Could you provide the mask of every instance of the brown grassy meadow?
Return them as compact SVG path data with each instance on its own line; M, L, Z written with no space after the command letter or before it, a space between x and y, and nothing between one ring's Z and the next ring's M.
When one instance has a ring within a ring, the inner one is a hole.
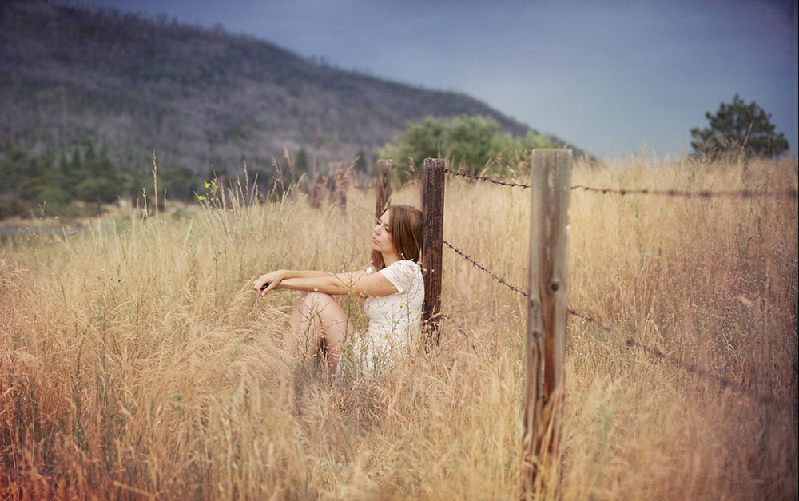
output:
M518 499L521 494L521 422L526 318L522 298L445 248L441 345L378 379L348 377L334 385L310 369L296 370L280 344L294 294L281 291L261 300L249 289L252 278L272 268L322 268L335 271L367 267L375 193L351 190L346 215L334 208L311 209L301 193L274 202L251 200L245 187L220 207L213 204L186 218L121 216L95 221L90 232L69 236L24 235L0 247L0 490L4 499ZM612 331L573 316L568 320L562 490L563 499L796 499L797 483L797 199L764 196L696 198L603 194L572 190L569 307L612 327ZM526 289L530 191L451 179L446 188L444 238L510 282ZM602 188L702 190L753 190L760 194L797 187L797 166L792 160L709 166L686 162L653 166L633 156L604 168L575 167L573 183ZM412 184L395 193L393 202L418 204L418 186ZM626 345L628 338L666 353L668 361ZM686 363L729 381L731 385L684 370ZM359 299L341 298L363 326Z

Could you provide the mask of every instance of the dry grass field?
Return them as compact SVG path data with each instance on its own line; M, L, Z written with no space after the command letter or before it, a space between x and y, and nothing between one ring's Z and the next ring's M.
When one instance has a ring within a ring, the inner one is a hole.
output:
M334 208L310 209L303 194L291 194L278 202L252 200L244 187L184 218L116 216L93 222L91 230L77 235L23 235L0 246L0 494L5 499L520 499L525 320L524 299L445 248L441 345L374 379L348 374L333 384L310 367L298 367L281 349L293 293L281 291L261 300L249 289L252 278L274 268L358 269L368 265L375 193L351 190L346 214ZM572 182L598 188L755 191L758 196L695 198L572 191L569 307L612 329L571 315L568 327L563 449L562 498L575 500L726 499L797 499L797 199L767 195L797 185L796 162L779 161L734 165L662 164L633 157L599 169L576 164ZM514 285L526 288L530 191L449 178L445 204L444 238ZM393 202L418 204L418 184L396 191ZM360 299L341 299L363 328ZM667 359L628 345L628 339L660 351Z

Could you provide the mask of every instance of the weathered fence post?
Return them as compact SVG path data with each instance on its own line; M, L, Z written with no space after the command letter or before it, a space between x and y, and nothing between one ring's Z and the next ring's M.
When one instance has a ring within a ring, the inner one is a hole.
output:
M377 164L376 179L376 217L380 218L389 205L392 192L391 180L392 174L392 160L379 160Z
M349 185L348 173L344 170L342 161L330 169L330 188L329 200L331 204L339 207L342 212L346 212L347 198L347 192Z
M424 277L425 298L423 308L423 320L428 336L427 342L434 340L437 345L439 341L438 314L440 312L441 300L443 237L443 211L445 176L445 160L426 158L423 163L422 196L423 223L424 221L423 238L422 265Z
M321 173L316 173L311 189L310 204L312 208L319 209L321 206L323 197L323 193L325 184L324 178Z
M341 169L337 174L337 201L342 213L346 213L347 207L349 186L350 182L349 171L345 171L344 169Z
M571 187L572 151L567 149L547 150L536 149L532 151L531 168L531 222L529 260L529 295L526 352L526 374L524 399L523 462L523 497L530 498L535 495L537 489L547 489L558 497L561 471L560 441L561 437L561 422L564 394L564 379L563 364L567 309L567 292L569 237L569 208Z

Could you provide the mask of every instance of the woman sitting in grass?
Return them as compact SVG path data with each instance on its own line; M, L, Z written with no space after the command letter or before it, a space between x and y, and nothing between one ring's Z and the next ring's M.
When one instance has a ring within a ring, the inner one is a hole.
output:
M291 289L303 291L294 306L290 319L290 334L286 340L286 349L304 359L311 359L321 352L326 356L331 375L337 373L343 346L356 332L342 307L331 296L354 293L366 297L365 311L369 318L367 334L353 343L354 355L366 363L366 368L370 373L391 367L397 356L409 350L419 331L424 295L423 277L418 263L422 241L422 213L412 206L397 205L389 207L378 220L372 235L372 268L362 271L344 273L280 270L264 274L253 283L253 287L262 297L275 289Z

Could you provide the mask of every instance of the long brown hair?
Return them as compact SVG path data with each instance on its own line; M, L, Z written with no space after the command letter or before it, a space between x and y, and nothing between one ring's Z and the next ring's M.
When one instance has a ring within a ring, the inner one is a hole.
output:
M389 231L394 249L398 256L402 259L419 262L423 236L423 219L421 211L409 205L393 205L388 207L389 215ZM372 264L375 272L381 270L385 267L382 254L374 249L372 255Z

